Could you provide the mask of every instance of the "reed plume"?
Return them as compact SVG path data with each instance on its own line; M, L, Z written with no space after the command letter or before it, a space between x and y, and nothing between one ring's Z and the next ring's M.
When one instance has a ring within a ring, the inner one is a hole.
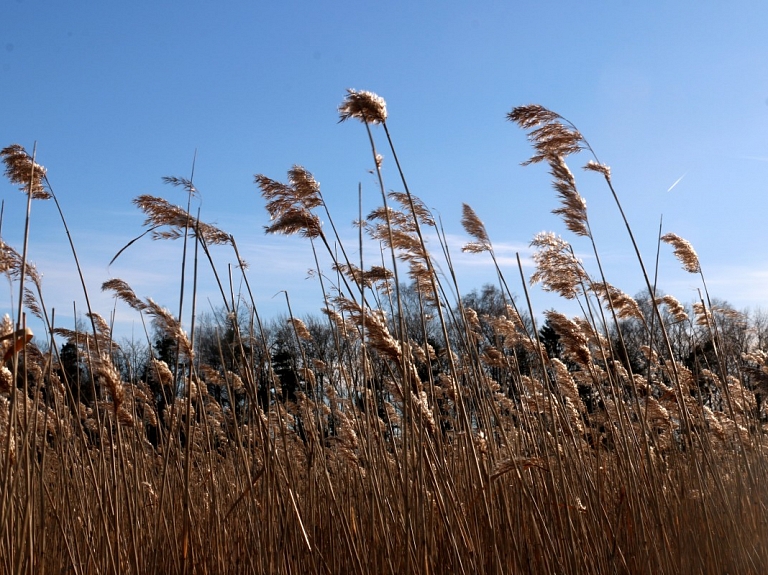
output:
M341 123L352 118L356 118L365 123L376 124L385 122L387 118L387 112L386 103L384 99L372 92L366 91L359 91L352 89L347 89L347 95L338 109Z
M530 245L537 249L532 256L537 267L530 279L531 284L542 283L543 290L555 292L567 299L574 299L581 293L582 283L589 279L580 262L574 255L569 243L563 239L550 232L541 232L535 236Z
M689 320L688 315L685 309L679 301L673 296L668 294L656 299L656 304L662 303L666 305L668 311L677 322L683 322Z
M466 232L476 240L465 244L462 248L462 252L476 253L480 253L492 250L490 239L483 223L471 207L467 203L462 203L462 214L461 223Z
M673 246L673 252L688 273L701 273L699 259L692 245L688 241L673 233L668 233L661 237L662 241Z
M43 166L35 162L25 149L20 144L14 144L0 150L0 155L5 166L5 175L11 183L17 184L20 190L26 193L30 193L32 198L45 200L50 199L51 195L47 189L45 180L46 170Z
M619 289L606 282L591 283L591 289L606 302L606 307L613 307L619 319L625 319L634 318L644 323L645 319L637 301L633 298Z
M567 228L578 236L591 237L587 216L586 201L577 191L575 180L562 155L548 157L550 172L553 177L553 185L557 191L563 206L552 211L554 214L562 216Z
M214 226L198 220L181 207L173 205L165 199L145 194L134 199L133 203L147 216L144 223L152 233L153 240L168 239L172 240L182 238L187 233L200 238L208 244L231 244L231 236Z
M575 359L582 366L590 366L592 362L592 355L588 345L589 339L582 328L574 321L569 319L562 314L553 310L545 311L545 316L553 328L561 338L567 354Z
M528 160L522 163L527 165L559 157L563 158L571 154L579 152L583 147L584 143L582 135L572 125L559 115L539 105L518 106L507 114L507 119L516 123L522 128L531 130L527 136L536 153Z
M132 288L125 281L118 278L105 281L102 285L102 291L110 291L114 292L115 297L121 300L137 311L144 311L147 307L136 295Z

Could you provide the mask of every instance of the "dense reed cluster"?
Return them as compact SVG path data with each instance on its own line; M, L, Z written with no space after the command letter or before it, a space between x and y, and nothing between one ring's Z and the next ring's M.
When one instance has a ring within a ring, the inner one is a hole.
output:
M305 167L292 166L284 182L260 174L254 178L271 220L265 232L306 237L324 302L320 317L295 318L286 292L286 317L279 320L260 317L246 266L234 237L162 198L142 195L134 203L146 216L144 234L157 241L183 240L183 257L195 260L191 281L182 264L178 315L147 298L139 299L125 280L113 279L101 286L142 318L147 344L134 349L113 339L110 324L87 305L88 327L56 327L44 303L42 279L22 253L0 241L0 268L19 291L19 310L0 324L0 573L627 573L764 573L768 568L768 488L765 484L768 371L768 326L764 316L741 314L709 294L694 247L672 232L658 237L701 283L701 300L688 305L661 291L647 270L606 167L573 124L542 106L516 107L507 117L527 132L534 154L524 164L547 163L560 204L554 210L595 267L584 265L567 239L545 231L532 238L534 274L502 269L482 219L465 203L460 219L469 238L463 250L492 261L499 282L462 296L444 233L425 204L409 190L388 126L386 102L371 92L349 90L338 111L341 121L359 120L366 130L382 205L357 222L358 246L344 246L316 180ZM570 163L585 154L587 175L601 178L626 227L644 291L634 298L609 282ZM2 149L6 177L33 200L57 200L44 169L21 146ZM580 316L532 309L527 289L533 283L579 304ZM211 272L221 292L220 314L207 318L195 309L197 274ZM383 138L401 191L387 193L377 141ZM32 340L26 313L36 315L48 331ZM197 193L191 178L165 178L193 198ZM368 243L381 253L377 261L364 261ZM517 299L506 281L509 274L519 278ZM242 293L234 293L233 273L241 274ZM76 263L87 303L86 283Z

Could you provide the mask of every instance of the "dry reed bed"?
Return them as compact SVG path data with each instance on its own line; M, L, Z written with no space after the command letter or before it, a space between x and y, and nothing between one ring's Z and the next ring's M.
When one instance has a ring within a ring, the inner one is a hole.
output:
M375 94L350 90L339 110L342 120L361 120L369 137L383 205L365 219L355 251L345 251L316 182L305 168L293 167L285 184L262 175L255 177L271 216L270 233L300 234L310 240L326 304L331 360L313 356L314 337L300 318L288 318L292 352L289 367L278 370L245 273L247 321L219 283L232 337L219 339L220 353L234 357L230 370L200 361L194 330L182 330L184 276L178 317L149 299L139 300L125 281L113 280L104 285L174 343L175 365L152 357L141 380L128 381L114 365L120 351L106 322L88 306L90 333L54 327L43 302L41 279L22 253L2 243L0 260L28 309L49 325L50 349L44 352L28 342L22 309L0 326L3 366L0 370L0 571L8 573L519 573L762 573L768 568L763 388L768 377L765 350L752 349L747 357L728 357L721 330L732 313L711 304L695 250L675 234L663 235L687 270L700 275L705 297L690 311L667 295L645 307L606 281L585 206L565 158L582 150L594 155L585 168L603 177L624 218L608 169L569 121L539 106L517 107L508 117L529 132L536 162L549 164L566 227L594 251L598 274L586 270L567 241L549 233L533 238L537 268L531 280L580 304L585 314L570 319L555 311L545 313L563 348L556 355L544 349L531 308L518 310L481 219L465 204L461 221L472 240L464 248L496 263L503 306L495 315L479 312L445 295L459 292L442 233L421 201L410 193L387 126L386 103ZM210 245L226 245L245 270L234 238L160 198L143 195L136 200L155 239L179 239L220 278ZM3 149L6 175L33 199L56 198L43 168L21 147ZM671 339L680 335L709 341L706 369L691 369L676 355ZM382 128L404 192L386 194L373 128ZM68 380L54 333L73 345L84 368L83 382ZM642 363L628 363L623 324L632 319L642 333ZM374 265L348 258L362 253L363 231L382 248L382 260ZM425 240L428 230L447 259L448 277L438 274ZM418 314L406 324L404 277L414 282ZM167 178L188 193L190 202L197 192L191 179ZM655 291L627 225L649 294ZM323 273L320 262L324 249L335 273ZM326 237L318 210L326 217L334 237Z

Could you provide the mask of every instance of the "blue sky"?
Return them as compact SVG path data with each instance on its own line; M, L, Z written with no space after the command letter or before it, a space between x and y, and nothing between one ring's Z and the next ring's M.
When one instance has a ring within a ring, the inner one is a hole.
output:
M653 263L659 224L693 242L713 294L740 308L765 306L768 278L765 223L768 165L768 4L761 2L528 2L244 2L111 2L7 0L0 9L0 146L18 143L31 150L34 142L70 225L96 311L109 317L113 300L99 291L102 281L116 276L173 310L177 308L181 242L138 241L109 268L116 251L141 232L143 217L130 201L140 194L154 194L181 205L186 200L180 190L162 184L161 176L189 176L196 151L195 183L201 194L201 218L233 233L246 260L261 314L268 316L286 311L281 289L288 289L296 313L316 312L322 303L318 281L306 278L314 260L306 240L263 235L268 218L252 176L258 172L281 181L294 163L313 172L349 247L354 249L358 183L362 183L365 212L379 205L365 129L357 123L338 124L337 108L348 88L371 90L387 99L389 126L412 191L443 217L464 292L495 279L487 258L458 253L466 237L460 225L461 203L468 202L485 222L514 291L521 293L513 261L516 250L527 260L529 240L541 230L563 233L590 265L586 244L571 237L551 211L557 203L544 166L519 166L531 154L523 132L504 119L514 105L542 103L573 121L608 165L646 260ZM45 304L56 309L57 324L69 327L84 303L64 231L52 203L34 203L29 257L44 275ZM644 284L614 204L598 176L577 169L589 159L583 154L570 160L612 283L634 295ZM0 195L4 201L3 240L21 250L25 204L23 194L3 180ZM681 270L668 249L663 249L659 285L684 302L696 298L697 279ZM219 305L207 271L203 268L198 309ZM135 314L118 305L115 325L121 333L140 329ZM400 190L390 156L383 150L385 185ZM534 289L536 311L565 305ZM224 274L232 255L220 248L213 253Z

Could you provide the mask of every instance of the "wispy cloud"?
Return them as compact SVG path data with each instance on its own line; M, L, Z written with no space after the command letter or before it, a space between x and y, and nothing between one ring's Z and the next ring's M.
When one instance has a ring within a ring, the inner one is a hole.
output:
M74 240L93 311L114 322L116 333L124 335L142 327L138 314L124 303L115 301L111 293L101 292L103 281L118 277L126 281L141 299L149 297L178 314L182 245L181 241L153 241L147 236L131 246L109 267L109 261L130 238L124 232L108 233L80 230ZM247 273L258 306L267 315L285 312L285 298L273 299L274 293L288 289L298 314L318 310L322 302L322 294L316 280L305 281L314 265L311 247L305 239L261 237L239 244L240 254L249 265ZM30 245L29 261L35 264L42 277L43 302L50 315L54 309L56 326L74 327L75 313L80 319L87 311L85 298L73 256L67 241L37 241L36 235ZM233 250L226 246L211 246L211 254L226 296L244 289ZM198 255L198 311L204 311L222 305L222 295L207 259L201 251ZM0 314L14 314L19 291L5 282L0 288L7 293L0 308ZM187 293L192 289L193 262L190 255L187 264ZM32 327L36 334L45 333L45 327L41 324ZM185 296L188 317L192 294ZM30 317L28 322L38 321Z
M766 294L768 294L768 264L762 268L756 268L752 265L736 266L723 266L708 274L707 281L712 295L726 299L737 308L752 308L766 305Z
M706 274L707 286L711 297L725 300L737 309L754 308L767 305L765 295L768 291L768 261L758 268L754 265L725 265L707 269ZM679 273L673 270L662 271L662 276L666 278L659 286L666 292L675 295L679 300L689 302L698 301L700 290L703 294L703 287L697 275Z

